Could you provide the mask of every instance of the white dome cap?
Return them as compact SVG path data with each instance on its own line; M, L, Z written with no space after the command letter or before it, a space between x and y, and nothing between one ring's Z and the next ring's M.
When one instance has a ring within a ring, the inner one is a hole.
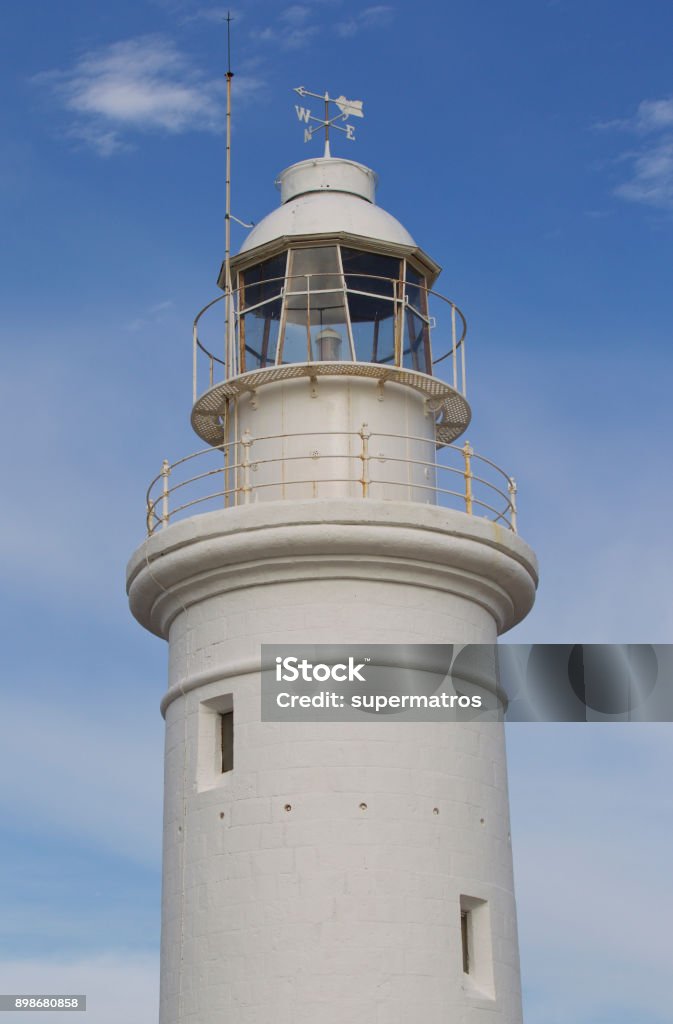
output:
M347 233L385 242L414 247L416 243L407 230L393 217L374 203L376 176L372 170L356 162L338 158L318 158L300 162L289 167L280 174L277 184L281 192L281 206L268 215L250 232L240 249L241 254L285 236Z

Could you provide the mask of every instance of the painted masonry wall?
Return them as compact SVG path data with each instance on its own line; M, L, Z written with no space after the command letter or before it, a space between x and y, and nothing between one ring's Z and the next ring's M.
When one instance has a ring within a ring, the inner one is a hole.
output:
M424 396L403 385L387 382L384 389L376 380L346 377L296 380L268 384L239 400L236 426L240 437L247 431L253 440L249 455L254 467L250 477L253 501L339 496L362 497L362 463L358 457L363 445L359 434L364 424L371 433L369 448L372 457L368 469L371 496L435 503L435 416Z
M416 507L409 523L409 503L318 500L243 508L196 517L153 538L130 565L132 607L142 622L170 638L170 683L167 698L161 1024L344 1024L401 1024L420 1019L426 1024L520 1024L521 1007L503 730L496 724L372 723L296 724L260 723L259 646L262 642L493 642L506 620L523 615L532 601L535 559L520 539L490 524L446 509ZM222 776L217 766L218 714L231 708L235 717L235 770ZM473 974L463 974L460 912L462 895L473 908ZM148 553L153 574L141 561Z

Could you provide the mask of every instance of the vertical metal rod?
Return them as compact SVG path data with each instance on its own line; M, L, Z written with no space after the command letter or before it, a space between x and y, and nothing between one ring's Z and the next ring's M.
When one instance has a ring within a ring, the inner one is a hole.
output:
M223 478L223 490L224 508L228 507L229 503L230 452L229 425L229 399L227 398L225 402L223 417L223 443L224 447L223 451L224 455Z
M307 323L307 361L312 362L311 324L310 292L310 282L311 274L306 274L306 293L307 301L306 305Z
M228 67L225 77L226 81L226 168L225 189L226 193L225 226L225 355L224 359L227 377L235 376L234 355L231 335L232 307L232 285L230 260L231 234L231 86L233 75L231 68L231 15L228 11L227 18L227 45Z
M239 432L238 399L234 397L233 402L233 428L232 432L234 448L233 447L234 461L233 495L234 499L233 504L237 506L239 503L239 467L240 461Z
M462 339L461 346L461 366L462 388L463 397L467 398L466 375L466 368L465 345L465 338Z
M167 527L169 520L169 487L170 465L168 460L164 459L162 463L162 468L161 472L162 478L162 514L161 519L162 527Z
M291 248L285 258L285 266L284 277L281 283L281 312L278 331L276 348L275 363L277 365L282 363L283 351L285 340L285 333L287 318L288 292L292 291L291 281L292 279L291 274L294 268L294 260L293 251Z
M209 386L212 387L214 382L214 360L212 354L209 358Z
M251 485L250 482L250 469L251 465L249 451L253 441L250 432L247 428L242 438L243 452L242 466L243 470L243 504L250 504Z
M400 265L400 277L395 284L394 300L395 316L394 341L394 364L401 367L403 362L403 339L404 325L405 291L406 261L403 260Z
M331 155L329 140L329 123L330 119L329 114L329 97L327 91L324 96L325 104L325 142L324 157L328 159Z
M362 492L362 497L366 499L369 495L370 480L369 467L370 458L369 451L369 440L371 433L368 429L368 424L363 423L359 434L362 443L360 458L362 462L362 474L361 478Z
M338 266L342 284L346 324L352 361L357 361L357 356L353 336L349 302L348 297L347 284L343 268L343 262L341 250L341 246L337 246Z
M473 506L472 480L473 476L471 469L471 459L474 453L472 447L467 440L462 449L464 455L465 469L464 475L465 477L465 506L467 514L472 514Z
M517 533L517 504L516 502L517 486L515 479L510 477L508 484L508 491L510 498L510 522L511 528L514 533Z
M193 403L196 403L197 393L197 345L198 331L196 321L193 326Z
M452 340L452 353L453 375L453 388L457 390L457 361L456 338L456 313L455 306L452 302L451 307L451 318Z

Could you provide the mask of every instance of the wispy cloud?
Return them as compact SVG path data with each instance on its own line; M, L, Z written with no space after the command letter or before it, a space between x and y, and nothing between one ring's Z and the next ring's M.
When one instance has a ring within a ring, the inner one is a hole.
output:
M673 212L673 97L645 100L640 103L634 116L626 119L618 119L600 123L595 127L604 131L619 131L630 134L635 144L620 155L620 163L629 167L629 176L615 187L614 192L620 198Z
M168 313L175 308L172 300L167 300L152 305L125 325L125 329L130 332L134 333L139 331L151 324L160 323L165 320Z
M363 9L350 18L338 23L336 27L337 33L343 37L350 37L365 29L381 26L389 23L394 15L394 8L387 5L375 5Z
M183 18L183 22L208 22L214 24L223 24L226 20L229 13L232 15L232 21L240 21L239 13L231 11L227 6L219 6L199 7L191 13L186 14Z
M303 25L310 17L312 12L311 8L305 5L297 4L293 4L280 13L279 20L290 25Z
M303 4L291 4L279 13L273 23L251 32L252 38L258 42L267 42L272 43L284 50L297 50L308 46L319 32L334 32L343 38L353 36L360 31L388 24L394 15L394 8L387 5L377 5L368 7L333 24L315 23L316 7Z
M307 46L319 30L318 25L311 23L312 9L306 5L298 4L292 4L280 12L273 23L252 31L251 36L256 41L273 43L284 50L297 50Z
M118 42L84 54L71 69L50 71L35 77L37 83L51 88L58 99L74 117L68 133L93 148L102 156L107 157L129 146L128 137L135 132L154 131L175 134L190 131L220 132L224 121L222 107L222 82L211 80L167 37L151 35ZM253 78L242 76L236 82L239 97L254 93L261 84Z

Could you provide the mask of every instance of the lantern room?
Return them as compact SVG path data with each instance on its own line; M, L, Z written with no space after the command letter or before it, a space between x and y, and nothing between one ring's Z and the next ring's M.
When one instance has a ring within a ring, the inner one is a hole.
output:
M326 157L299 162L283 171L276 182L282 203L250 231L238 254L222 266L218 282L224 293L198 314L194 331L194 404L192 423L197 433L212 445L223 443L225 404L273 381L330 376L374 379L380 383L401 385L431 401L439 442L448 443L461 434L471 417L465 395L465 319L455 304L432 290L441 268L421 249L401 223L375 203L376 174L364 165L345 159ZM217 317L204 316L223 307L225 312L224 350ZM435 367L444 360L449 381L436 376Z
M237 295L238 372L302 362L346 361L404 367L427 374L432 374L431 321L427 295L440 269L420 250L400 223L374 204L376 177L370 169L349 160L325 158L303 161L280 174L281 207L263 220L249 235L238 257L232 261L232 283ZM223 273L219 283L226 289L226 277Z
M433 373L428 306L428 272L417 259L364 249L354 244L293 244L276 254L237 270L239 353L239 372L290 363L322 361L352 361L404 367L429 374Z

